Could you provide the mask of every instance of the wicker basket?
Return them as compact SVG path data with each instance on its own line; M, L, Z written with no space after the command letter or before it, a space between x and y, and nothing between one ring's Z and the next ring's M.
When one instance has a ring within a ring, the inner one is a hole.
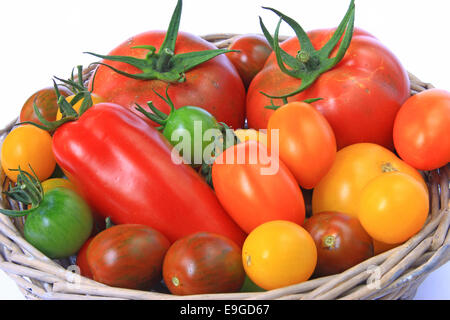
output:
M64 260L51 260L28 243L23 237L23 219L12 219L0 214L0 269L7 273L16 283L27 299L137 299L168 300L175 299L190 300L277 299L299 300L308 299L412 299L418 287L427 275L450 260L450 235L448 231L450 222L449 201L449 187L450 165L440 169L423 173L430 189L430 213L425 226L421 231L405 243L395 248L373 257L339 274L310 280L299 284L275 290L263 292L175 296L168 293L142 291L109 287L81 276L76 271L73 258ZM222 48L227 46L236 34L216 34L202 37ZM424 83L410 73L411 95L432 88L430 84ZM4 197L0 206L6 208L18 208L15 204ZM16 121L0 131L0 143L1 143ZM3 184L7 179L0 168L0 180ZM86 78L93 69L86 69Z

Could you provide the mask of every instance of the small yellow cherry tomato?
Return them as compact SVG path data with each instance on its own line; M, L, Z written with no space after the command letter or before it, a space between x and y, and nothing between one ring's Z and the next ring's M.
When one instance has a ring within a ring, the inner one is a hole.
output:
M407 240L421 230L426 220L429 209L429 198L427 193L419 181L407 174L399 172L391 172L379 176L368 183L363 189L359 200L358 217L363 227L372 238L386 244L398 244Z
M261 143L266 146L267 146L267 134L261 131L258 131L254 129L238 129L234 131L234 132L241 142L249 141L249 140L262 142Z
M105 102L103 98L94 93L91 93L91 97L93 104L94 105L103 102ZM73 106L74 110L78 112L82 104L84 99L82 98ZM56 116L56 120L60 120L62 117L61 111L58 109ZM66 98L66 100L70 103L71 101L75 96L76 95L72 95Z
M243 265L247 275L255 284L264 289L270 290L287 286L302 282L308 280L313 273L317 262L317 249L314 240L304 228L292 222L281 220L276 220L262 224L253 230L247 237L243 245L242 254Z
M52 137L48 132L33 125L27 124L18 127L12 130L6 137L3 143L1 151L1 161L2 167L5 173L13 182L17 181L18 172L10 170L20 168L28 173L33 174L30 168L30 165L40 181L42 181L50 177L55 168L56 164L52 149Z

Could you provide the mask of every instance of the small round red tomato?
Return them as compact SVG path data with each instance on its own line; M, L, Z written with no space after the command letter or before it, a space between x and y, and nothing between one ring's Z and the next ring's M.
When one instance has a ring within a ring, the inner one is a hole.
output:
M331 167L336 156L336 140L332 129L325 117L311 105L304 102L291 102L281 107L274 112L269 119L267 130L268 140L268 146L272 153L275 147L279 150L280 159L282 160L293 174L301 187L308 189L312 189L318 183Z
M244 243L242 250L242 261L246 273L253 282L258 286L266 290L271 290L299 283L308 280L313 273L317 262L317 250L313 239L309 233L302 227L290 221L277 220L264 223L256 228L249 234Z
M223 236L207 232L199 232L180 239L173 243L167 252L163 266L163 274L164 282L172 294L180 295L236 292L240 290L244 282L245 274L241 260L241 249L231 240Z
M221 204L232 218L246 233L250 233L253 229L263 223L274 220L287 220L302 225L305 215L305 206L302 192L293 175L282 161L277 156L269 155L264 144L250 140L228 148L216 158L212 168L212 181L217 196Z
M94 280L111 286L131 289L148 290L158 283L162 278L162 265L164 257L170 245L169 240L162 234L156 230L145 225L131 224L114 225L101 232L94 237L87 250L87 258L89 269L91 270Z
M244 34L234 38L228 48L231 50L238 50L238 52L231 52L226 54L238 71L243 81L246 88L247 88L254 77L263 67L267 59L273 50L264 36L256 34Z
M79 251L76 258L76 265L79 267L81 275L88 278L93 279L93 276L88 264L87 255L87 251L88 247L92 241L93 237L89 238L88 238Z
M54 87L48 87L40 90L31 95L24 104L21 110L19 122L29 121L33 122L37 124L42 124L37 117L34 111L34 103L35 103L42 116L49 121L55 121L57 112L59 110L59 106L57 102L57 96ZM66 97L72 94L72 93L68 88L61 86L58 88L62 96Z
M396 117L394 124L393 136L395 147L400 157L410 165L419 170L433 170L444 166L450 162L450 92L438 89L430 89L417 94L411 97L403 104Z
M358 219L342 213L336 212L321 212L308 219L305 223L304 227L314 239L317 249L318 255L318 259L314 275L320 277L340 273L373 256L374 251L372 239L367 233L361 225Z

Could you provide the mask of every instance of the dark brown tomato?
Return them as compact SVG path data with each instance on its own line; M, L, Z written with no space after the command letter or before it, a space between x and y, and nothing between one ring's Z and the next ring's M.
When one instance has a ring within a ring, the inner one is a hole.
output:
M35 102L40 112L46 120L51 121L55 121L57 112L59 107L57 102L57 98L55 90L53 87L48 87L40 90L31 95L24 104L21 110L19 122L30 121L38 124L42 124L37 117L34 111L34 104ZM61 86L58 88L62 96L67 97L73 94L68 88Z
M142 290L149 290L162 279L162 265L164 257L170 245L169 240L162 234L154 229L144 225L132 224L122 224L113 226L97 234L89 246L87 252L87 261L94 280L109 285L109 286Z
M237 70L243 81L246 88L247 88L254 77L263 67L272 50L266 38L261 35L255 34L244 34L234 38L228 48L231 50L238 50L238 52L231 52L226 54Z
M374 252L372 239L363 228L359 222L358 219L342 213L334 212L321 212L313 216L306 221L304 227L310 234L313 238L316 244L318 255L318 260L314 275L318 277L336 274L342 272L367 259L373 256Z
M238 292L241 288L245 279L245 273L241 259L241 249L231 240L223 236L206 232L200 232L180 239L173 243L169 249L164 260L163 269L163 277L166 285L172 294L181 295Z

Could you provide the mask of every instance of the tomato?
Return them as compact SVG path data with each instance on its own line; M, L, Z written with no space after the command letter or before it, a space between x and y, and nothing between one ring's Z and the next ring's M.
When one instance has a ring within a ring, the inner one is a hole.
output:
M231 240L223 236L207 232L199 232L178 240L171 245L164 259L163 268L163 274L164 282L172 294L181 295L238 292L244 283L245 275L241 260L241 249Z
M49 121L53 121L56 119L56 115L59 108L57 101L58 99L54 87L48 87L40 90L31 95L24 104L21 110L19 120L21 122L30 121L38 124L42 124L37 117L34 111L34 102L38 109L44 118ZM61 95L68 98L72 93L70 90L60 85L59 90Z
M42 186L44 193L45 193L50 190L60 187L62 187L70 189L76 192L77 191L75 187L71 181L70 183L70 180L62 178L52 178L46 180L42 182Z
M104 99L96 94L92 93L91 96L92 101L93 105L103 102L107 102ZM73 105L74 110L78 112L81 107L82 104L84 99L82 98ZM62 115L60 109L58 108L56 116L56 120L60 120L62 117ZM67 102L69 102L69 104L76 95L71 95L66 98Z
M203 108L212 114L219 122L223 122L234 129L243 127L245 119L245 89L242 81L237 71L227 57L222 54L230 50L220 49L198 36L185 32L178 32L181 12L181 0L179 0L175 9L168 31L150 31L141 33L130 38L112 50L107 56L95 55L103 59L97 70L94 83L94 76L90 79L89 88L94 87L92 92L101 96L107 101L121 105L135 112L136 103L143 106L150 100L160 110L167 113L171 110L155 92L163 93L170 82L168 93L172 98L175 108L186 106L195 106ZM121 59L116 56L124 56L139 60L135 63L131 62L129 58Z
M362 225L372 238L387 244L396 244L401 243L407 240L422 229L428 215L429 207L429 199L428 194L420 182L408 175L401 172L392 172L377 177L368 183L361 192L358 209L358 217Z
M15 128L7 135L3 143L1 151L1 162L4 172L13 182L17 181L18 172L10 170L20 168L32 174L30 167L31 166L41 182L51 176L55 168L56 164L52 149L52 138L49 133L30 124L26 124Z
M302 102L292 102L281 107L272 114L269 120L267 129L269 149L273 148L272 143L278 144L280 158L286 165L295 177L300 186L306 189L312 189L322 178L328 171L332 165L336 155L336 140L332 129L326 119L313 107L309 104ZM272 141L275 136L276 140Z
M277 220L265 223L257 227L249 234L244 243L242 251L242 260L244 267L246 273L253 282L260 287L267 290L275 289L299 283L308 280L313 273L317 262L317 250L313 239L305 229L298 225L289 221Z
M324 98L314 103L314 107L323 114L330 124L335 134L338 149L355 143L368 142L379 144L393 150L392 130L397 111L410 95L410 90L408 74L396 56L376 38L361 29L355 28L349 14L353 9L351 5L345 19L347 29L340 30L337 37L332 37L336 29L320 29L307 32L308 39L299 40L296 36L283 41L279 46L290 58L280 54L284 69L280 68L275 50L269 57L263 69L255 76L248 89L246 111L249 127L255 129L266 128L270 117L274 111L266 108L272 104L286 104L281 98L273 98L265 96L261 92L271 96L284 97L290 102L314 98ZM276 10L270 9L294 28L297 33L298 28L285 16ZM353 36L348 44L345 38L339 42L344 31ZM332 59L336 58L338 52L342 54L342 60L335 65ZM302 87L302 78L305 78L305 87ZM331 69L325 68L331 64Z
M325 176L313 190L312 203L313 214L324 211L332 211L343 212L352 216L357 217L358 200L360 199L362 189L373 179L388 172L397 171L405 173L411 176L419 182L426 191L427 185L418 171L407 164L390 151L383 147L375 144L366 143L352 145L342 149L337 152L335 160L331 168Z
M321 212L306 220L304 227L307 230L314 240L317 248L318 256L317 264L315 269L314 276L321 277L340 273L348 269L373 256L374 254L372 239L361 225L358 219L342 213L336 212Z
M372 239L373 240L374 254L375 255L377 255L392 249L400 245L401 244L388 244Z
M193 106L184 106L176 109L168 95L167 94L165 100L171 108L170 113L166 114L157 109L152 102L146 103L154 113L149 113L139 106L139 110L151 120L160 125L159 129L169 142L176 147L176 148L183 157L186 163L193 165L200 165L203 163L211 163L216 149L214 145L214 141L218 141L221 135L220 126L212 115L207 111L201 108Z
M261 130L262 131L258 131L253 129L236 129L238 130L234 130L234 134L239 138L240 142L243 142L251 140L260 142L261 143L265 146L267 146L267 134Z
M210 231L229 237L241 246L246 235L225 212L211 189L193 168L182 163L181 158L161 133L138 116L122 106L110 103L99 103L82 114L77 120L69 122L57 128L53 136L53 152L58 163L95 212L104 218L110 217L115 224L143 224L160 231L171 241L198 231Z
M244 34L233 38L231 43L227 48L231 50L239 50L236 52L231 52L226 54L227 56L236 68L243 81L246 88L247 88L254 77L263 67L267 59L271 53L272 49L267 40L262 35L256 34Z
M267 291L262 288L258 286L246 275L245 278L244 282L240 290L242 292L258 292Z
M269 156L265 147L257 141L248 141L228 148L216 158L212 168L212 182L218 199L228 213L245 232L249 233L262 223L273 220L288 220L299 224L303 223L305 215L305 207L301 190L294 177L281 160Z
M77 254L76 261L76 265L79 267L81 275L90 279L93 279L93 275L89 267L87 257L87 250L89 246L93 239L93 237L89 237L80 249Z
M0 209L1 213L11 216L26 216L24 227L24 237L28 242L47 256L53 259L66 258L77 253L80 248L90 235L93 227L93 219L91 211L88 205L78 194L71 190L66 188L55 188L44 193L41 185L36 177L20 170L18 177L18 184L7 192L8 196L26 205L31 204L31 208L26 210L19 211Z
M143 225L131 224L123 224L121 225L116 225L106 229L95 236L91 242L87 250L87 261L94 280L106 284L110 286L133 289L149 290L162 279L162 266L165 255L170 245L169 240L160 232L152 228Z
M400 157L406 162L417 169L422 170L433 170L444 166L450 162L450 125L450 92L438 89L430 89L417 94L408 99L402 106L397 115L394 125L393 135L395 147Z

